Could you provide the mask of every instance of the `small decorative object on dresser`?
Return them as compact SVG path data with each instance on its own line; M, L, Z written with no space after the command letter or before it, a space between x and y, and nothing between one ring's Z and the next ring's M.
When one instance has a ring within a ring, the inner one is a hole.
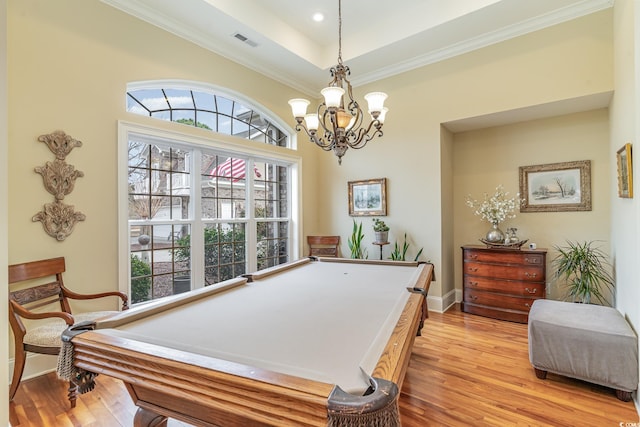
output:
M491 197L485 192L483 201L474 200L469 194L466 199L466 204L474 210L474 214L491 223L492 227L487 233L484 239L481 239L482 242L489 245L495 244L502 245L510 242L505 242L507 236L499 227L500 223L516 216L515 211L522 203L519 193L513 198L507 198L508 192L505 192L502 185L497 185L495 192Z
M521 249L489 248L477 245L462 246L463 260L463 292L462 311L499 319L523 323L527 323L529 310L536 299L545 298L546 260L546 249L540 249L533 250Z

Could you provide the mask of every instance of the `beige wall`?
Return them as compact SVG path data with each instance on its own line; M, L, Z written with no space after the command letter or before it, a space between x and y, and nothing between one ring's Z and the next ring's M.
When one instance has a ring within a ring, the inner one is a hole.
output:
M608 152L612 178L610 185L610 199L612 215L611 227L612 253L615 266L615 274L617 285L617 307L628 319L636 331L640 331L640 284L638 280L638 265L640 265L640 235L639 231L640 217L640 164L637 147L640 140L640 84L638 75L640 54L640 8L637 1L627 0L617 0L615 4L614 27L615 70L616 92L610 108L611 118L611 127L610 144ZM635 184L634 199L622 199L617 197L617 181L613 178L616 170L616 153L627 141L634 145L633 173ZM636 393L635 400L638 405L638 397Z
M462 288L462 267L460 246L467 244L480 244L478 239L484 236L490 227L489 223L474 215L472 209L465 205L465 196L469 194L476 200L482 200L484 192L492 195L497 185L503 185L511 198L519 192L519 166L582 160L591 160L591 180L592 210L585 212L559 212L517 213L516 218L505 221L499 228L516 227L520 238L535 242L539 248L548 248L547 259L547 283L551 282L551 259L558 253L553 249L554 245L564 245L566 240L577 241L591 240L602 241L599 245L608 253L610 246L609 230L610 226L610 202L609 121L607 108L591 111L456 134L454 138L453 194L457 195L453 204L454 228L454 246L457 252L455 260L455 282L457 290ZM563 293L553 282L548 288L550 298L561 299Z
M8 208L7 204L8 194L8 133L7 108L8 104L7 93L7 30L7 13L7 0L0 0L0 56L0 235L6 236L8 232ZM7 283L8 245L6 238L0 238L0 283ZM9 421L8 412L8 388L3 386L0 390L0 413L0 425L8 425ZM2 363L8 356L8 346L1 346L2 350L0 354L0 384L8 384L9 380L8 363ZM8 319L7 299L0 299L0 318ZM0 328L0 343L5 343L9 341L8 327Z
M441 123L606 92L613 90L612 11L607 10L523 36L445 61L404 73L357 89L358 96L372 90L380 90L389 93L387 104L390 110L384 128L384 137L372 141L363 150L347 152L340 167L330 154L321 159L320 174L331 179L323 180L322 196L325 203L319 223L322 229L344 236L343 250L351 228L351 219L348 215L346 191L348 181L382 177L388 178L388 188L390 240L401 239L405 231L410 235L413 250L424 246L424 258L435 262L437 281L431 284L430 307L437 309L447 305L447 301L441 299L453 288L455 267L450 260L458 257L458 249L452 240L443 240L450 232L446 228L453 213L453 204L461 201L466 193L447 195L442 192L452 187L450 165L456 158L448 159ZM370 218L362 220L368 233L365 242L372 252L373 231ZM549 155L549 161L557 160Z

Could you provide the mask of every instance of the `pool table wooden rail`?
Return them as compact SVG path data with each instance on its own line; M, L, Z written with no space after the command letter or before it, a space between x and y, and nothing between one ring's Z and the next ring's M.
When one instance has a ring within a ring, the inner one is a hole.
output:
M335 389L335 385L279 373L242 364L94 331L89 331L73 336L74 364L78 369L117 378L124 382L134 402L139 408L134 419L134 426L166 426L166 416L199 426L221 425L226 426L326 426L329 402ZM421 264L415 285L425 293L411 293L371 376L390 381L401 388L408 365L415 337L426 313L425 295L428 291L433 272L432 264ZM354 396L355 407L360 396Z
M326 425L327 409L327 400L333 389L332 385L244 365L237 363L181 351L90 331L77 336L73 341L75 366L80 369L120 379L124 382L135 404L140 408L134 419L136 425L154 425L141 421L154 416L144 413L148 411L196 425L301 425Z
M422 264L420 275L417 282L424 291L424 294L418 293L412 293L389 339L374 371L371 376L375 378L383 378L394 382L401 389L409 362L415 338L420 332L427 314L426 296L428 292L433 273L433 264Z

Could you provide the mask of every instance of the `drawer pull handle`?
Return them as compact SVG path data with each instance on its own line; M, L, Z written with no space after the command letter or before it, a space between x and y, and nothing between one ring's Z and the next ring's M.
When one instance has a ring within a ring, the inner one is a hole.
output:
M476 267L470 267L467 269L471 272L477 272L478 270L478 268Z
M528 277L532 278L536 278L537 277L537 273L532 273L526 272L524 273L525 277L530 278Z
M528 303L523 304L528 308L531 308L531 305Z
M525 262L532 264L537 264L539 263L539 259L537 258L530 258L526 257L524 258Z
M529 289L530 288L525 288L525 291L530 294L535 294L537 292L537 288Z
M472 254L468 257L471 259L477 259L478 257L478 255L474 254Z
M470 283L469 281L469 286L478 286L478 282L471 281Z
M470 299L474 301L477 300L478 297L474 295L472 295L471 294Z

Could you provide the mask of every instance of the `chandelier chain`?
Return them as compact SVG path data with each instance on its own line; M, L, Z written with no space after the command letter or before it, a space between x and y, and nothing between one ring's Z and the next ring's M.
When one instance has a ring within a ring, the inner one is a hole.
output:
M341 42L342 38L342 26L341 5L341 0L338 1L339 5L338 22L339 26L338 33L339 37L338 38L339 45L338 54L338 64L342 64L342 46Z

